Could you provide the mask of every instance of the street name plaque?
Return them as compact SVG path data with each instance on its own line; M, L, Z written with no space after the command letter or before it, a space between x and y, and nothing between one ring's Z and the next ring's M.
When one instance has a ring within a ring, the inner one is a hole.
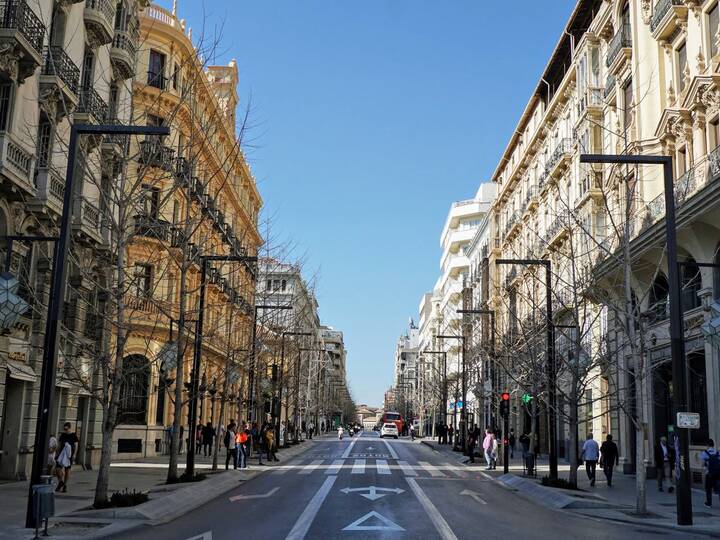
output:
M699 413L685 412L677 412L677 427L687 429L699 429L700 425L700 417Z

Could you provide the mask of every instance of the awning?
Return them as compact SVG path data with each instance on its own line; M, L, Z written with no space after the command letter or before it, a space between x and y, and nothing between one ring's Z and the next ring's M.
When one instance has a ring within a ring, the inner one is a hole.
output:
M37 377L32 367L19 361L13 360L7 360L7 366L9 373L9 377L19 380L33 383L37 381Z

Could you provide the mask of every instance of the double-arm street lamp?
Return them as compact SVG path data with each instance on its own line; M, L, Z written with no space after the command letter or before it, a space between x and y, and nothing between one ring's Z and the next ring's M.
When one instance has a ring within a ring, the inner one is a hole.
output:
M436 338L447 339L457 339L461 341L462 371L461 387L462 399L462 404L460 420L462 425L460 446L463 451L465 450L467 431L467 417L466 412L467 408L466 397L467 392L466 385L466 369L465 336L461 335L437 335ZM457 410L457 398L454 404L454 410ZM457 449L457 438L453 447Z
M689 393L683 334L683 310L680 291L681 287L677 251L676 212L674 194L672 156L580 154L580 163L601 164L650 165L661 165L663 169L666 241L668 272L670 315L670 345L672 364L673 392L673 400L676 413L687 411ZM692 525L691 479L688 430L675 428L679 441L680 455L676 457L680 473L677 482L676 504L677 508L677 524L682 525ZM644 464L637 463L638 468Z
M547 353L546 372L548 397L547 401L548 411L548 438L549 478L558 479L556 407L556 371L553 333L552 292L552 281L551 262L547 259L496 259L496 265L513 265L517 264L529 266L536 265L544 266L545 270L546 302L546 321Z
M74 186L74 176L78 139L81 135L136 135L165 136L170 133L169 127L139 126L126 126L119 124L105 124L93 125L76 123L71 126L68 153L62 212L60 220L60 229L54 252L49 303L44 335L42 368L32 463L31 480L29 484L26 517L26 526L30 528L35 527L36 521L33 516L33 486L40 483L42 474L47 464L49 419L54 400L57 358L59 338L59 324L66 291L69 243L75 191Z
M200 257L201 267L199 302L199 311L195 336L193 365L190 383L189 418L189 432L190 436L186 460L186 474L189 478L194 476L195 452L195 446L192 442L194 439L197 420L197 402L200 391L199 385L201 364L206 288L206 283L208 264L213 261L226 262L236 262L251 263L257 261L257 257L251 256L219 255L206 255Z

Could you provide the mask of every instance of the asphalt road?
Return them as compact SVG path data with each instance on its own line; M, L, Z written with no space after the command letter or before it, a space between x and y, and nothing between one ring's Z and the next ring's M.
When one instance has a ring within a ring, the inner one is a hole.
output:
M538 506L499 486L480 470L448 462L446 457L422 445L405 440L382 440L374 432L365 432L359 437L320 441L307 451L180 518L166 525L142 528L120 537L135 540L189 539L198 540L243 539L327 539L404 538L433 539L508 538L556 539L565 538L600 539L619 538L690 538L685 535L587 519Z

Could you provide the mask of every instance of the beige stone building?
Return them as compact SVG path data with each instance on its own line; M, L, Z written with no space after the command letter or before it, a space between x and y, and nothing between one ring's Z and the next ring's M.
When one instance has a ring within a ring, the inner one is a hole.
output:
M549 259L553 270L552 299L560 394L558 424L560 458L568 457L571 374L581 374L581 395L573 397L578 406L581 435L590 430L598 437L611 432L619 443L625 471L652 463L636 464L634 448L645 443L650 457L652 442L674 430L667 308L667 264L664 255L664 215L662 175L658 167L619 168L581 165L579 153L621 153L664 154L674 156L679 251L684 265L681 273L691 410L701 414L701 427L691 433L691 462L696 482L701 478L697 452L709 437L720 437L718 350L701 333L701 326L713 316L708 304L720 297L720 271L698 267L696 263L719 263L720 168L718 164L720 89L717 85L720 9L716 0L579 0L492 176L499 193L491 211L489 248L486 260L490 293L484 306L497 311L500 360L516 375L503 382L514 395L512 423L517 432L531 428L528 410L518 399L522 394L534 391L543 398L545 291L543 269L526 265L496 266L497 258ZM647 425L647 441L638 440L627 415L642 409ZM543 452L547 450L547 414L541 405L538 428ZM630 344L629 320L635 321L637 336ZM632 355L636 343L642 343L642 362ZM636 400L636 384L643 384L643 399ZM623 301L631 290L631 302Z

